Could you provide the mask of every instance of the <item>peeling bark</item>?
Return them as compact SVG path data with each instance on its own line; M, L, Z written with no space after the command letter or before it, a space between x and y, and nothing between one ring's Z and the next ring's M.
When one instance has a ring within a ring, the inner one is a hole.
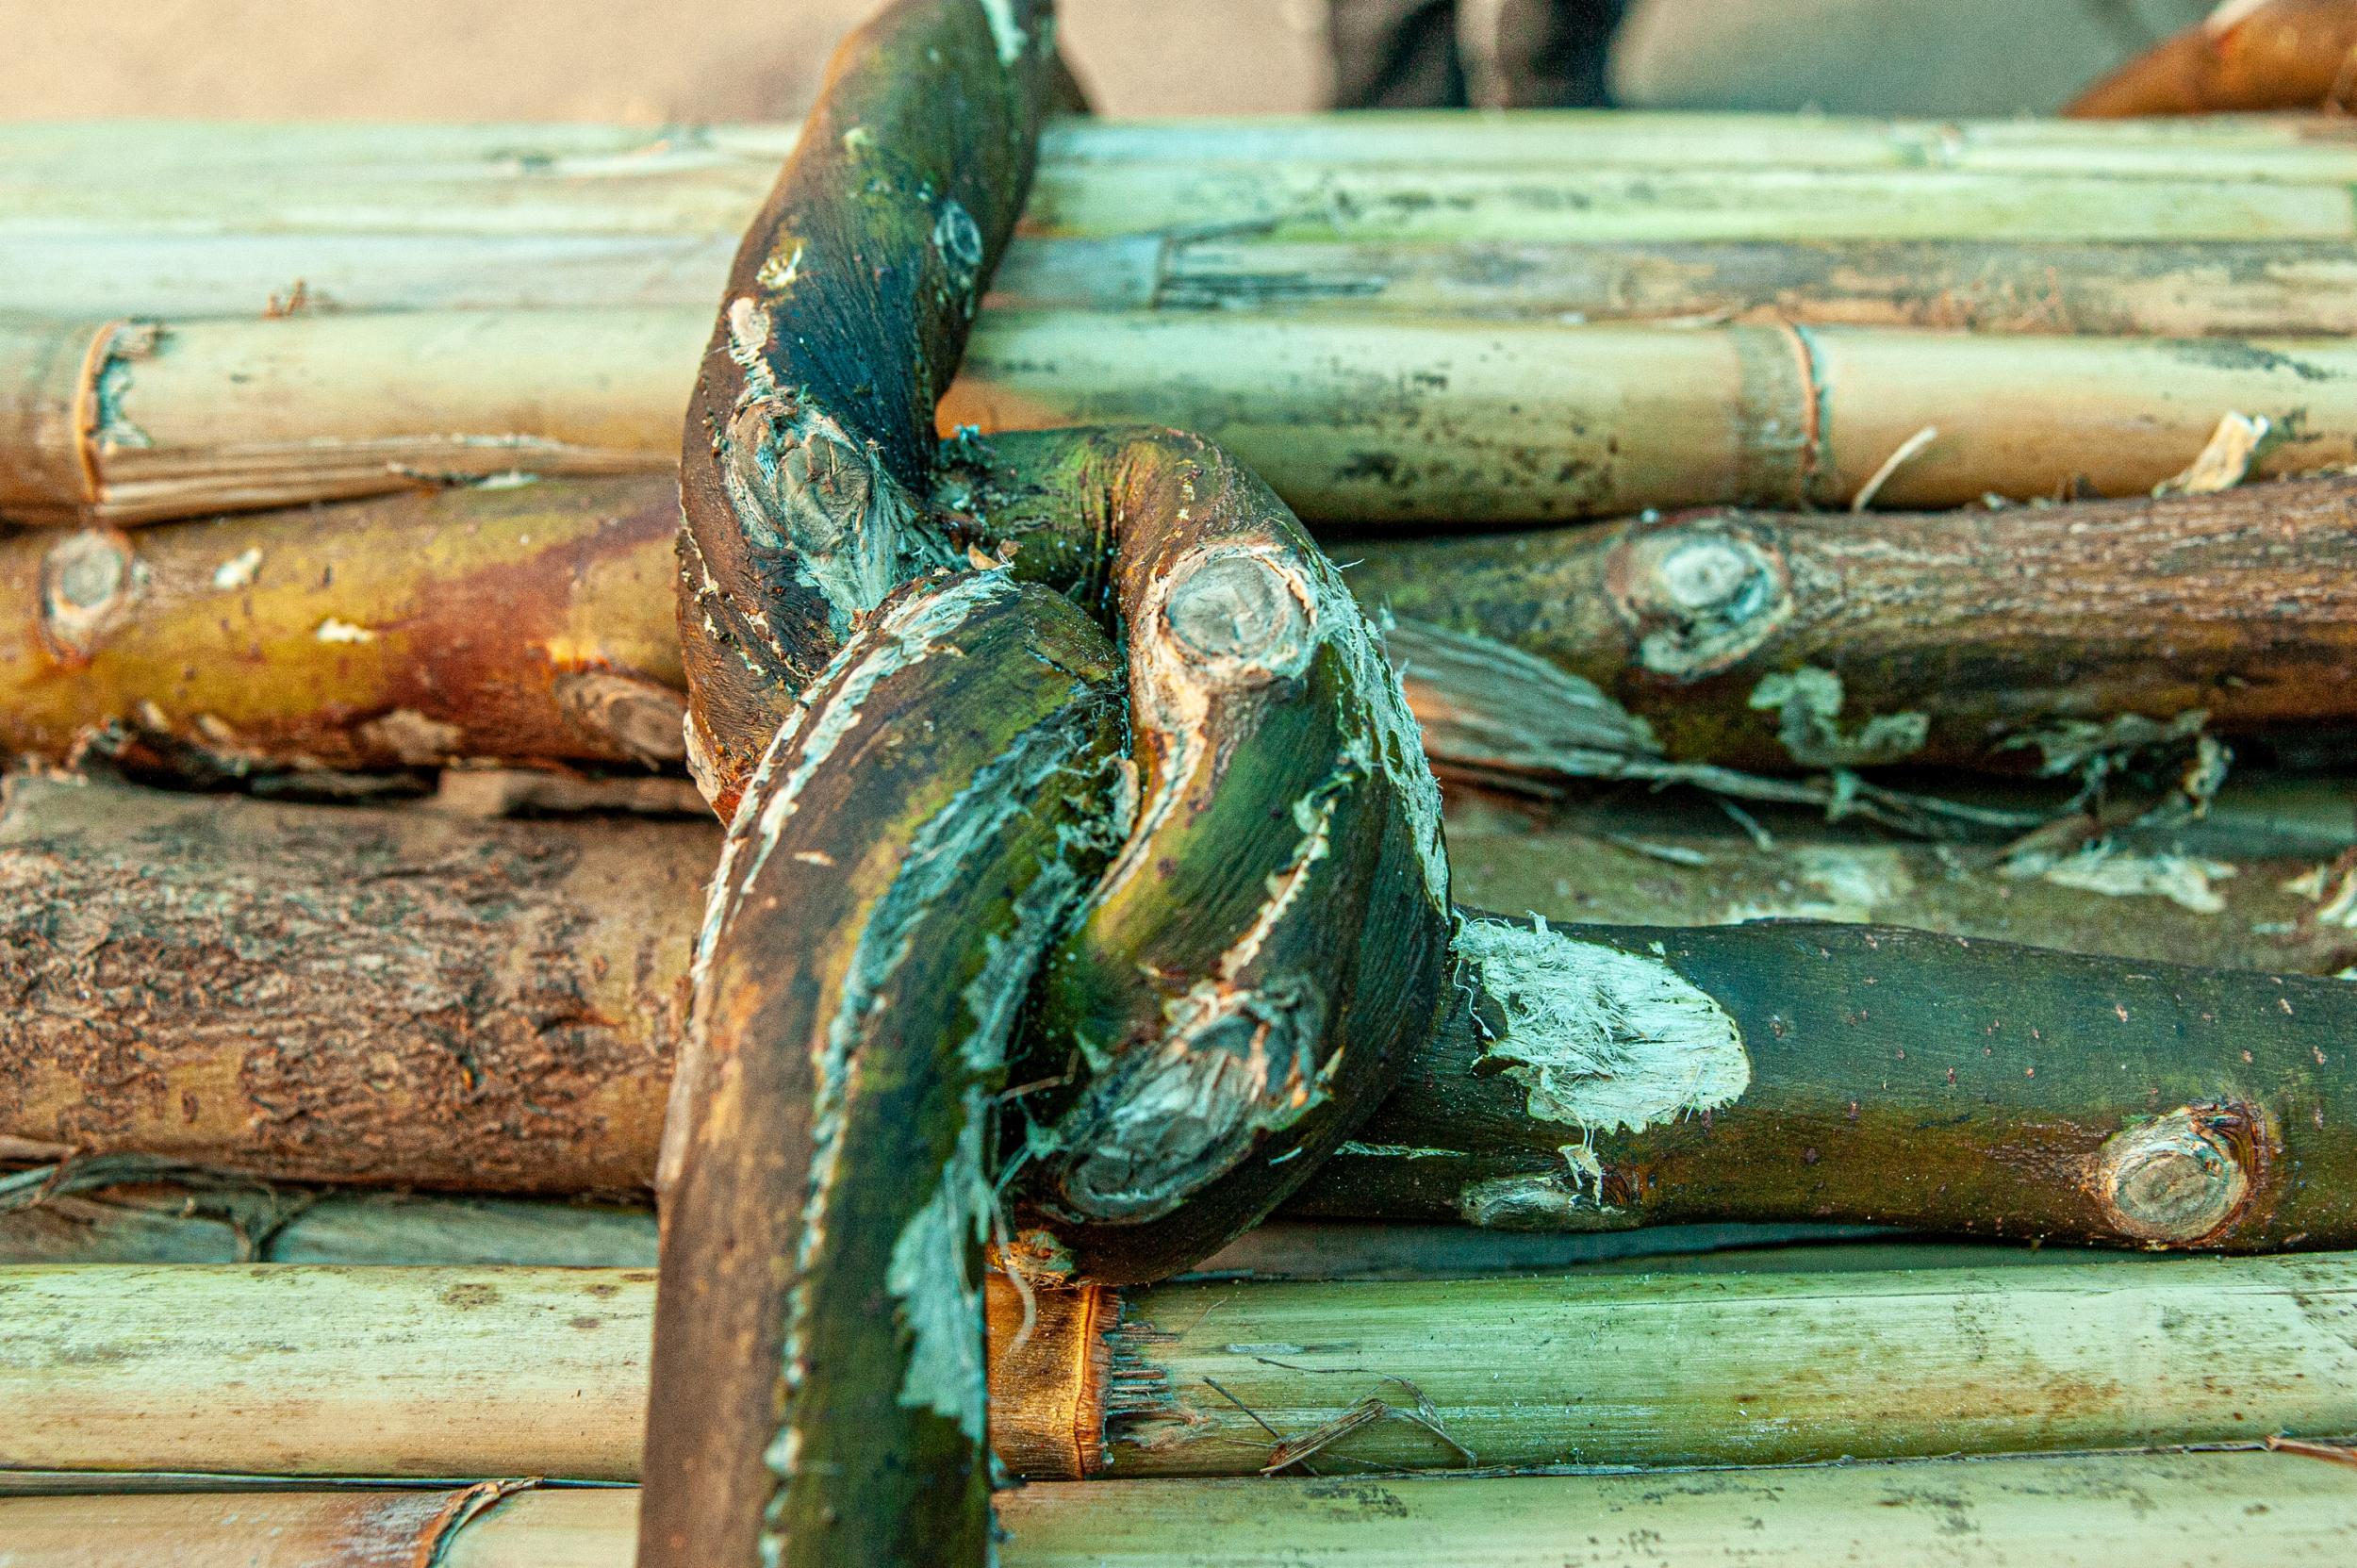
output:
M2071 756L2072 738L2134 714L2158 731L2182 720L2219 734L2265 737L2311 732L2357 681L2357 482L2334 479L2239 487L2212 495L1959 513L1800 516L1710 510L1588 530L1366 544L1348 578L1354 592L1398 616L1502 643L1600 687L1669 758L1773 770L1895 763L2028 770ZM1415 626L1403 624L1413 687Z
M1037 963L1112 848L1119 720L1110 650L1093 626L1055 596L988 573L909 588L852 639L750 781L716 874L699 953L695 1022L665 1137L662 1283L657 1304L642 1561L690 1563L981 1561L991 1530L978 1270L983 1243L1000 1223L988 1157L1016 1019ZM910 744L930 717L932 742Z
M2070 1236L2112 1243L2245 1250L2346 1244L2357 1234L2357 1114L2341 1041L2357 1022L2357 992L2345 982L2070 955L1889 928L1774 922L1722 929L1558 928L1556 938L1624 957L1706 995L1732 1023L1749 1068L1749 1085L1727 1102L1629 1131L1512 1067L1529 1061L1530 1024L1506 998L1480 998L1356 1137L1370 1151L1338 1153L1297 1210L1329 1215L1439 1215L1506 1228L1608 1228L1704 1216L1841 1219L2003 1237ZM1632 1044L1700 1072L1705 1065L1684 1035L1655 1029ZM1599 992L1594 1006L1617 1030L1628 1019Z

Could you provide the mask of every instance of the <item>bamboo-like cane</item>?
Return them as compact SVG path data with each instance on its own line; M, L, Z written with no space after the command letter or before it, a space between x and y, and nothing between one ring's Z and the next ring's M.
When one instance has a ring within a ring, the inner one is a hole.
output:
M142 1180L128 1175L85 1186L111 1162L104 1159L75 1163L61 1171L35 1169L0 1178L0 1264L265 1263L382 1266L451 1265L653 1268L657 1231L651 1207L630 1204L354 1189L305 1188L176 1172L181 1180ZM1751 1246L1750 1231L1738 1228L1727 1244ZM1687 1246L1716 1245L1712 1233L1684 1239ZM1669 1244L1681 1245L1677 1228L1667 1228ZM152 1164L173 1173L169 1161Z
M1306 518L1359 523L1518 521L1594 517L1734 500L1778 506L1846 504L1928 425L1940 434L1886 477L1876 495L1887 506L1950 506L1997 494L2038 498L2082 483L2098 494L2142 493L2186 468L2228 408L2268 419L2303 437L2260 457L2254 474L2292 473L2357 456L2357 358L2331 340L2225 346L2218 341L1974 337L1831 328L1457 325L1064 313L1001 319L976 336L962 376L941 404L942 424L1014 430L1075 419L1185 418L1236 451Z
M2336 478L2175 499L1942 516L1727 517L1494 539L1338 542L1354 590L1402 618L1389 639L1436 765L1486 776L1658 775L1669 755L1783 769L1896 756L2021 770L2083 753L2118 721L2150 734L2175 719L2233 737L2348 718L2349 526L2357 482ZM103 727L148 765L199 777L308 768L399 768L468 758L634 764L679 758L683 674L667 611L675 502L668 481L649 479L442 491L138 532L33 533L0 541L0 601L20 606L17 633L0 639L0 751L60 759ZM1782 678L1794 698L1754 703L1763 682ZM1573 682L1514 651L1552 660L1606 690ZM1054 531L1034 536L1046 561L1064 548ZM1483 635L1435 638L1418 619Z
M984 321L937 417L942 428L1031 429L1083 421L1183 420L1222 439L1308 519L1363 523L1568 520L1724 501L1785 506L1847 503L1874 477L1887 505L1942 506L2083 487L2102 495L2145 492L2190 465L2225 411L2268 420L2287 437L2258 455L2253 475L2289 474L2357 459L2357 354L2337 340L2034 338L1745 324L1685 328L1075 311L1003 314ZM8 386L0 514L23 520L143 521L402 488L442 479L668 470L671 410L701 334L699 317L676 309L418 313L146 326L22 323L0 338L0 385ZM1928 426L1939 434L1886 475L1886 463Z
M1577 1230L1668 1219L1823 1219L2241 1246L2346 1231L2337 1029L2351 994L2344 983L2186 969L1805 922L1680 933L1579 928L1556 956L1638 973L1658 943L1702 1027L1672 1083L1650 1083L1645 1050L1617 1065L1549 1067L1546 1044L1450 1034L1425 1048L1409 1083L1298 1201L1317 1213ZM58 1002L0 1016L0 1126L23 1160L122 1152L281 1178L564 1192L647 1180L684 952L643 934L599 969L604 939L515 965L513 930L585 933L682 930L710 832L691 825L448 824L409 813L244 803L29 783L15 785L0 874L20 890L0 949L13 990ZM1815 900L1869 897L1848 913L2010 923L2051 899L2058 934L2102 928L2154 958L2208 950L2248 964L2280 942L2317 965L2344 963L2349 875L2323 858L2226 865L2172 850L2138 863L2125 847L2118 874L1983 881L1978 906L1953 891L1907 895L1886 859L1796 850L1791 915L1844 914ZM1591 916L1577 894L1636 899L1678 868L1607 840L1474 850L1464 892L1517 890L1489 858ZM1710 1114L1613 1132L1616 1081L1679 1099L1738 1092ZM122 1074L121 1019L141 1020L140 1072ZM201 987L157 992L149 971L197 973ZM2241 917L2201 914L2196 877ZM483 878L445 895L434 884L453 866ZM600 833L648 856L592 855ZM2141 878L2156 895L2115 907L2111 898ZM553 1004L569 1029L533 1027Z
M2357 160L2345 141L2258 121L2200 128L2078 125L2058 122L1902 122L1764 115L1522 113L1492 125L1462 115L1409 114L1167 122L1065 122L1043 139L1040 195L1026 221L1042 232L1142 232L1275 215L1317 238L1384 231L1460 239L1547 233L1587 239L1785 238L2323 239L2349 234L2352 216L2334 193ZM70 123L12 126L0 147L16 233L255 233L736 236L747 228L795 141L792 128L765 125L656 130L623 126L101 125Z
M2344 0L2229 0L2205 18L2128 62L2086 90L2063 113L2095 120L2130 116L2349 108L2357 91L2357 8Z
M2357 1351L2332 1326L2357 1302L2357 1272L2344 1256L2301 1259L2078 1261L2025 1267L1527 1276L1419 1282L1215 1282L1039 1293L1030 1307L997 1276L990 1283L991 1443L1012 1471L1037 1479L1246 1475L1301 1466L1311 1473L1591 1465L1761 1464L2252 1440L2282 1431L2314 1439L2357 1434ZM6 1468L420 1477L522 1474L611 1480L637 1474L653 1290L645 1270L87 1266L0 1270L0 1394L17 1415L0 1440ZM1827 1377L1826 1367L1873 1367L1872 1377ZM286 1344L287 1321L307 1325L300 1345Z
M1734 319L1990 332L2160 336L2311 337L2348 333L2357 319L2357 266L2341 241L2052 242L1971 239L1921 241L1720 240L1599 244L1264 240L1244 234L1182 232L1101 239L1018 239L991 285L990 309L1207 309L1575 321ZM0 262L10 269L0 308L66 319L237 317L298 312L700 305L717 290L733 242L687 236L310 235L269 231L239 235L0 236Z
M1761 1568L1812 1568L1836 1554L1890 1568L2208 1568L2217 1560L2219 1521L2232 1519L2235 1547L2289 1568L2337 1568L2357 1545L2357 1485L2328 1446L2278 1453L2204 1452L1908 1463L1664 1476L1042 1484L1008 1494L998 1506L1010 1534L999 1554L1009 1568L1191 1568L1206 1560L1310 1568L1400 1568L1431 1560L1432 1543L1446 1541L1450 1560L1493 1568L1617 1568L1638 1548L1665 1561L1702 1561L1736 1550ZM163 1560L194 1568L372 1568L385 1561L431 1561L444 1568L628 1568L636 1530L636 1494L630 1490L519 1491L492 1505L476 1490L70 1496L0 1499L0 1522L17 1568L141 1568Z
M295 1186L186 1171L136 1157L103 1157L0 1176L0 1265L256 1263L381 1266L654 1267L658 1237L651 1205ZM1280 1220L1266 1222L1190 1271L1190 1277L1328 1279L1456 1278L1580 1266L1639 1270L1784 1267L2001 1266L2072 1256L2063 1248L2019 1248L1991 1244L1895 1241L1882 1229L1823 1224L1667 1226L1598 1233L1486 1231L1455 1225L1343 1225ZM161 1168L178 1180L147 1180L123 1167Z
M2357 319L2357 265L2343 243L2052 243L1970 239L1905 242L1754 240L1576 244L1267 240L1251 235L1181 233L1101 239L1027 239L1016 241L992 288L995 309L1205 310L1410 319L1465 317L1563 322L1662 321L1692 326L1721 319L2012 333L2175 337L2333 335ZM193 314L200 305L126 289L112 308ZM244 280L232 308L244 309L261 281ZM493 305L486 275L465 303ZM462 303L420 292L403 302L414 305ZM640 299L622 279L610 298Z
M625 214L674 209L673 190L728 190L700 215L740 234L799 139L795 123L741 123L658 127L575 122L421 124L404 122L15 121L0 128L0 161L25 193L62 204L44 217L270 224L452 226L475 208L507 210L509 231L533 231L538 212L590 201ZM2357 156L2331 125L2276 116L2220 117L2196 123L2094 124L2017 117L1967 121L1707 111L1521 112L1508 116L1397 111L1170 119L1057 118L1043 126L1040 157L1047 167L1274 163L1540 169L1565 167L1914 169L2174 177L2245 175L2331 184L2357 169ZM126 208L124 188L161 206Z

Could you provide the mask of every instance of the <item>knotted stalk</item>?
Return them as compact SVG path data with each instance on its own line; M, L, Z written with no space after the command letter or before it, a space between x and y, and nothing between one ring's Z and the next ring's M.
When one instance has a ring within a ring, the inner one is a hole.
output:
M1121 1278L1166 1271L1211 1250L1280 1202L1393 1079L1438 1002L1446 925L1437 794L1396 686L1331 569L1264 486L1203 442L1154 433L1068 437L1092 486L1072 497L1100 545L1062 586L1084 596L1100 582L1129 650L1134 788L1093 799L1112 864L1092 889L1097 841L1059 810L1007 846L1030 854L948 891L976 857L925 850L1029 823L1027 801L1064 769L1109 761L1101 736L1075 735L1043 751L997 718L1110 652L1074 630L1063 654L956 632L985 603L1085 628L1068 603L990 572L931 581L959 557L963 520L929 516L932 411L1024 191L1047 63L1047 12L903 0L850 41L776 191L746 237L690 410L681 472L689 767L733 826L702 939L696 1024L672 1115L643 1560L655 1562L980 1560L987 1520L974 1249L997 1212L987 1114L1016 1012L1047 946L1078 914L1016 1080L1040 1092L1018 1147L1032 1167L1042 1267ZM873 900L793 887L904 853L908 865ZM849 800L853 751L908 746L839 817L801 801ZM941 1161L940 1197L918 1207L898 1186ZM959 738L918 749L894 727L953 722ZM721 1419L698 1383L716 1362L733 1367ZM962 1006L972 1012L976 1051L940 1043Z
M989 1155L1014 1026L1039 957L1115 843L1110 814L1120 718L1108 652L1096 629L1061 599L988 573L908 588L852 639L750 781L717 872L700 954L694 1032L675 1090L662 1181L665 1220L642 1553L649 1561L981 1562L990 1528L976 1270L998 1207ZM951 713L930 745L911 745L907 727Z

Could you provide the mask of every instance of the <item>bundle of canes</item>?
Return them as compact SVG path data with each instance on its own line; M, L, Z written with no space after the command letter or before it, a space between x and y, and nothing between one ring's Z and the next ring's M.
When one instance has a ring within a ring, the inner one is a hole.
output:
M644 1564L983 1562L992 1549L980 1265L986 1243L1031 1282L1146 1280L1179 1269L1258 1220L1323 1165L1432 1040L1520 1042L1516 1092L1559 1093L1589 1134L1670 1122L1734 1101L1752 1077L1744 1028L1769 1037L1822 1005L1978 1009L2006 979L1954 961L1953 940L1783 927L1736 969L1676 932L1591 936L1453 910L1435 787L1397 684L1341 580L1273 493L1213 446L1171 431L1053 431L995 442L987 478L951 506L934 501L932 414L1020 206L1054 63L1050 8L1010 0L898 0L853 37L735 263L684 436L681 613L690 769L730 824L698 949L692 1022L674 1086L658 1183L665 1204L639 1551ZM2330 1081L2292 1052L2341 1017L2337 986L2248 976L2222 985L2150 967L2107 977L2172 1026L2178 1054L2267 1085L2262 1103L2155 1104L2106 1139L2065 1128L2052 1152L2144 1240L2198 1245L2258 1217L2243 1245L2294 1241L2281 1223L2345 1186ZM1587 1140L1561 1148L1566 1176L1498 1199L1558 1202L1601 1170ZM1477 1064L1459 1063L1435 1092L1479 1095ZM1011 569L981 548L1012 533L1032 538ZM1934 1161L1955 1133L1933 1128L1919 1151Z

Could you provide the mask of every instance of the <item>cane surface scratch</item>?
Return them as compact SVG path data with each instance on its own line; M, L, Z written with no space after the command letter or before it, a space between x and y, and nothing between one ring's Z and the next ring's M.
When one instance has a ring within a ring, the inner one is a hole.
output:
M1531 1116L1589 1133L1634 1131L1733 1103L1750 1083L1752 1067L1735 1021L1712 998L1658 959L1569 935L1540 921L1531 927L1495 918L1472 918L1459 927L1457 945L1481 992L1496 1002L1505 1025L1485 1046L1482 1056L1525 1088Z

